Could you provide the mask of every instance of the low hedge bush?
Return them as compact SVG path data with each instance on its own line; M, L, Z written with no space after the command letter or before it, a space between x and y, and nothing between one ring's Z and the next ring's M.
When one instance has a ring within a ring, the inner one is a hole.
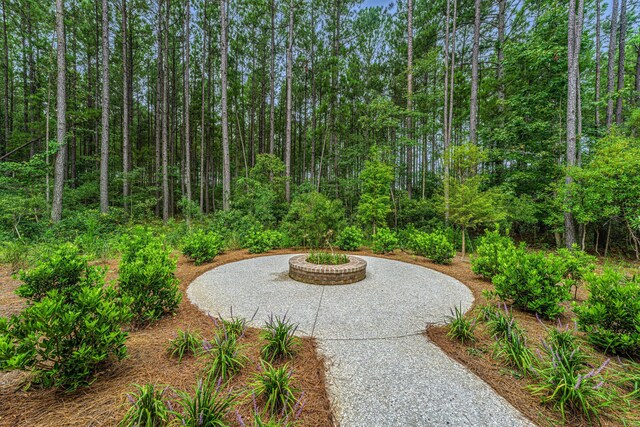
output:
M273 249L282 247L285 243L285 236L281 232L273 230L268 230L252 229L247 235L245 239L245 246L250 253L263 253Z
M454 246L443 232L439 231L435 231L431 233L418 232L413 235L411 239L411 249L417 254L425 257L438 264L450 264L456 252Z
M491 279L500 272L499 254L506 252L515 250L515 245L512 239L507 236L501 235L498 229L492 231L486 230L484 235L478 238L476 248L475 254L471 256L471 266L473 272L480 275L486 279Z
M216 256L222 252L223 244L223 239L219 234L212 232L205 232L202 228L187 235L183 241L183 246L182 250L183 254L193 261L197 266L212 261Z
M359 227L353 226L346 226L340 233L336 242L336 243L341 250L350 251L354 251L358 250L363 243L364 237L362 231Z
M387 228L378 228L376 234L373 235L372 240L371 248L374 253L382 254L391 252L398 247L398 240L394 232Z

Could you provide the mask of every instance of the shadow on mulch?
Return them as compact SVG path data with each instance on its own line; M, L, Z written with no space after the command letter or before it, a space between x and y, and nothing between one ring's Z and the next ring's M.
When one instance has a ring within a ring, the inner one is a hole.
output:
M99 376L91 386L70 394L54 390L45 390L34 387L24 391L27 374L14 371L0 374L0 426L112 426L117 424L128 408L126 394L134 390L133 384L152 383L169 386L175 389L193 391L203 362L193 357L183 359L181 364L167 356L166 349L170 340L175 337L178 329L200 331L208 340L214 336L215 328L211 319L190 303L185 292L190 282L206 271L226 263L257 256L243 251L231 251L216 257L213 263L197 266L180 256L176 273L184 297L176 315L165 318L145 329L131 332L127 340L128 358L113 365ZM301 426L322 427L336 427L325 385L325 368L323 359L318 356L315 339L303 337L297 354L290 363L294 371L295 384L304 394L304 407L299 422ZM234 378L231 386L235 392L241 392L251 380L252 375L258 371L261 341L258 329L250 328L242 340L243 350L250 360L241 373ZM17 313L22 309L24 302L12 293L19 284L7 271L0 268L0 315L7 316ZM240 402L237 408L247 422L249 418L253 405L250 397L245 396L236 400ZM117 260L100 263L108 267L107 281L117 278ZM294 250L271 251L265 255L294 253ZM234 414L230 414L229 419L232 424L236 423Z

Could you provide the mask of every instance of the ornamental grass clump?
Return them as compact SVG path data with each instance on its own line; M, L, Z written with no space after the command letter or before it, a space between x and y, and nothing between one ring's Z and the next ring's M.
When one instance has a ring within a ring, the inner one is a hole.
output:
M243 346L238 344L238 338L225 332L216 334L212 342L206 341L203 342L203 354L208 357L207 374L210 380L216 379L224 381L228 380L232 377L244 367L248 360L246 356L242 354Z
M198 379L193 394L182 391L177 391L178 398L177 402L179 409L173 410L172 413L177 420L177 425L192 427L204 426L211 427L228 427L227 415L231 412L233 405L233 396L229 393L224 393L221 391L222 385L221 381L214 382L207 379Z
M448 328L447 336L450 338L460 340L464 345L465 341L471 342L475 342L476 339L474 333L476 323L465 317L461 307L455 307L451 310L452 316L452 320Z
M339 254L323 252L311 252L306 259L307 262L315 264L326 265L338 265L345 264L349 262L349 257L344 254Z
M532 370L534 358L533 354L527 343L526 333L512 320L508 325L505 335L497 339L494 348L494 356L502 360L510 366L514 368L521 374L525 376L529 375Z
M127 400L131 405L118 425L121 427L136 427L141 426L150 427L163 426L168 424L170 416L170 402L164 400L165 395L169 388L167 387L160 387L154 384L148 384L142 385L134 384L136 391L127 395Z
M272 361L291 357L295 354L296 348L299 344L299 341L295 335L298 325L290 322L286 317L280 318L271 314L261 335L266 342L261 351L261 355L265 360Z
M187 355L196 355L201 351L202 345L202 338L200 334L196 332L178 330L176 338L172 339L170 342L167 350L169 357L178 359L178 364Z
M263 360L260 372L254 374L254 379L251 386L251 391L254 396L259 399L264 399L264 405L266 410L272 414L295 414L298 401L296 397L298 390L293 384L292 379L293 372L286 363L278 368Z

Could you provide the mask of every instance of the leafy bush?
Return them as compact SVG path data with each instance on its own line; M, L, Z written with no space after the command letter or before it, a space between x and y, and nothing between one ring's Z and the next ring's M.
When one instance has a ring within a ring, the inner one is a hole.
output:
M250 253L263 253L273 249L283 247L285 238L283 234L274 230L266 230L254 229L249 232L245 240L245 245Z
M0 245L0 263L5 263L9 264L12 273L16 272L27 267L29 259L29 246L20 241L16 240L15 241L1 242Z
M159 239L154 238L147 232L138 232L131 237L130 244L125 247L119 269L119 289L121 294L132 300L131 309L136 323L146 323L160 318L166 314L175 312L181 300L181 294L174 274L177 262Z
M354 251L358 250L363 243L364 237L362 231L359 227L353 226L346 226L340 233L336 242L337 246L342 250L349 251Z
M282 225L282 228L292 240L294 244L315 247L322 247L334 241L336 232L341 229L345 220L345 214L342 206L342 202L338 200L331 200L324 195L315 191L301 194L294 199L286 216Z
M557 250L558 261L562 266L564 281L566 285L575 287L576 293L579 286L582 282L585 276L594 271L596 258L578 249L577 245L574 244L573 249L561 248Z
M475 325L471 320L467 319L461 309L457 307L451 310L453 319L449 326L447 337L460 340L464 345L465 341L473 342L475 341L475 337L474 333Z
M512 301L516 307L538 314L546 318L554 318L563 312L563 307L559 304L570 299L569 286L563 282L563 267L555 255L538 252L528 252L524 246L520 247L512 251L505 251L499 254L498 259L501 266L501 272L494 276L492 281L500 298L505 301Z
M293 385L291 380L293 371L289 369L288 363L276 368L267 362L262 362L262 371L254 375L254 380L252 384L252 394L258 398L265 398L265 408L273 414L284 413L292 413L296 404L296 399L295 395L298 391Z
M412 239L412 248L418 255L423 256L438 264L450 264L456 252L453 244L452 244L444 233L440 231L434 231L436 232L429 233L417 232Z
M376 234L373 235L372 240L372 249L374 253L382 254L392 252L394 251L398 244L398 240L394 232L387 228L378 228Z
M120 422L119 427L128 427L147 426L152 427L165 425L168 423L170 412L165 403L163 397L168 388L161 389L153 384L148 384L142 385L134 384L136 391L126 396L131 405Z
M64 293L59 289L53 289L38 301L29 306L19 316L14 316L8 321L0 321L0 368L30 370L45 387L53 386L71 390L90 384L96 372L110 360L124 358L126 354L125 340L128 334L121 329L121 325L131 319L129 308L130 300L126 299L119 301L115 290L110 287L103 287L103 281L90 285L76 287L72 291Z
M635 355L640 354L640 277L628 278L622 272L611 269L605 269L602 275L588 274L586 278L587 285L590 295L584 303L574 307L578 320L579 327L586 332L587 340L592 344L612 354L620 354Z
M184 238L182 250L183 254L195 262L196 265L200 265L204 263L212 261L222 250L223 244L222 237L216 233L212 232L205 232L202 228L191 233Z
M515 246L512 239L507 236L501 235L498 229L492 231L486 230L484 235L477 239L475 255L471 256L471 267L473 272L480 275L486 279L491 279L500 272L500 266L499 257L501 253L515 250Z
M306 259L307 262L315 264L328 265L336 265L345 264L349 262L348 256L343 254L338 254L323 252L311 252Z
M232 377L237 372L242 369L247 361L247 357L241 354L242 346L238 345L238 340L235 336L219 333L214 338L213 343L205 342L203 346L205 352L210 359L207 370L208 372L208 378L225 381Z
M70 243L66 243L57 248L48 258L31 270L20 272L20 278L23 283L16 291L18 295L38 302L51 290L58 289L64 296L83 286L94 286L103 283L104 269L89 266L86 258L81 256L78 248Z
M295 348L298 343L295 333L297 329L297 325L292 324L285 316L281 318L271 315L268 320L262 333L262 338L266 340L266 344L262 347L261 352L262 357L270 361L291 357L295 354Z
M178 397L177 402L181 409L180 411L171 411L176 416L178 425L190 427L204 426L217 427L224 427L228 426L227 415L230 412L233 401L231 394L222 395L220 385L214 386L211 381L199 379L196 385L193 396L187 392L177 391Z
M178 330L176 338L172 339L167 350L170 357L177 357L180 363L184 356L189 354L196 355L201 348L202 338L199 333L193 333L189 331Z

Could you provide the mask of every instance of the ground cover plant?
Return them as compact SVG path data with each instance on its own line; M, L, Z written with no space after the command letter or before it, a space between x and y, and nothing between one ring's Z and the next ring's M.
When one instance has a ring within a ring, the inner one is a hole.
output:
M299 339L295 337L298 326L294 324L285 316L281 317L272 314L266 322L262 337L265 341L265 345L261 348L261 356L265 359L271 362L280 359L290 358L294 355L299 344Z
M306 261L314 264L329 265L336 265L345 264L349 262L348 256L344 254L324 252L314 251L307 256Z
M171 357L177 358L178 362L182 361L183 357L190 355L197 355L202 349L202 338L200 334L196 332L186 331L179 329L177 333L176 337L170 341L167 351Z

